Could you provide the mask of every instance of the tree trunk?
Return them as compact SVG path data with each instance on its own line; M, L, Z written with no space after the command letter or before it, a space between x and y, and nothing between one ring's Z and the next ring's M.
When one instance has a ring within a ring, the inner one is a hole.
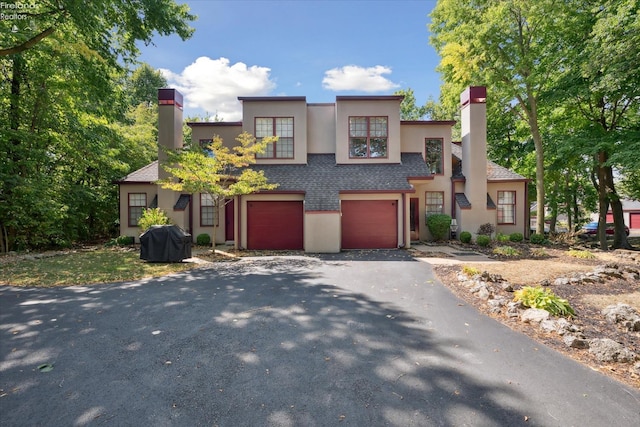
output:
M535 148L536 158L536 191L537 211L536 215L537 219L536 230L536 234L544 234L545 214L544 172L544 156L542 139L538 127L537 118L534 114L535 110L533 111L529 121Z
M615 228L612 249L634 249L629 242L625 231L625 227L622 204L620 198L615 189L612 166L604 166L605 187L607 198L612 210Z
M597 188L598 192L599 210L598 232L597 235L601 250L607 251L608 247L606 239L606 216L608 209L608 199L606 191L604 165L607 157L605 152L598 153L597 166L597 174L598 184Z

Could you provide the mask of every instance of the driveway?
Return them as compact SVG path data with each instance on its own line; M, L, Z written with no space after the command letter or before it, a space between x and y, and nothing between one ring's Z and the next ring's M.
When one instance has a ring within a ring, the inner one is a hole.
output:
M412 260L404 251L354 252L319 259L302 257L249 259L140 282L54 289L22 289L0 286L0 424L4 426L141 425L166 426L563 426L636 426L640 415L640 393L576 363L482 315L459 300L435 279L429 264ZM46 363L54 369L37 369Z

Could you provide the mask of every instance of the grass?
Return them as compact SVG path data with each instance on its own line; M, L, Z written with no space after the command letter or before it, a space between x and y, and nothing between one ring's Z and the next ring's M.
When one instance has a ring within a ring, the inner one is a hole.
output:
M46 287L95 284L136 280L149 277L156 277L193 268L193 264L187 263L148 263L139 259L139 252L113 248L84 252L73 252L68 254L39 259L23 259L0 264L0 282L23 287Z

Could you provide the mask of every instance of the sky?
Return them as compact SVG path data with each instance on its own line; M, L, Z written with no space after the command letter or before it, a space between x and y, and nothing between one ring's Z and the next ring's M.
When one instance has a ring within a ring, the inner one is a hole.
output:
M418 104L423 104L431 97L438 100L440 80L436 69L440 59L429 43L428 16L436 4L435 0L400 0L392 1L356 0L298 0L280 1L258 0L176 0L188 5L198 19L190 25L196 30L192 37L184 42L177 36L155 36L152 45L142 46L140 60L161 71L171 87L178 89L185 97L184 117L217 117L225 121L241 120L241 106L237 96L305 96L308 103L334 102L337 95L388 95L399 89L413 89Z

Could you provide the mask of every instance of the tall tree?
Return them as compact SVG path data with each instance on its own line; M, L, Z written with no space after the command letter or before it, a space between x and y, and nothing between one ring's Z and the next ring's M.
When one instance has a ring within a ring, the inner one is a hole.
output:
M539 119L539 98L548 87L551 75L560 69L571 46L565 42L564 35L575 20L574 15L582 9L579 2L571 0L560 2L552 0L506 0L502 1L480 0L471 2L466 0L440 0L431 14L432 22L429 29L433 35L431 41L442 59L439 68L446 83L441 92L448 97L442 101L451 104L457 103L457 95L466 86L472 84L483 84L488 86L492 97L502 105L511 106L513 110L527 125L535 147L536 169L537 233L544 232L544 195L544 146Z
M188 9L168 0L143 0L136 2L105 0L86 2L71 0L50 1L44 0L26 12L32 23L16 32L8 31L12 21L0 20L0 67L2 74L0 87L0 154L3 158L0 169L0 251L41 245L66 244L77 239L85 239L106 234L117 215L117 194L112 181L123 176L138 156L137 151L127 147L121 134L112 126L115 121L124 119L126 108L124 93L120 84L123 74L122 64L132 61L138 53L136 41L150 42L154 33L166 34L175 32L186 38L192 33L187 23L195 18L187 13Z
M125 89L129 105L136 107L143 103L148 106L157 104L158 89L163 88L167 86L167 81L160 71L156 70L146 63L143 63L131 73L130 77L126 78Z

